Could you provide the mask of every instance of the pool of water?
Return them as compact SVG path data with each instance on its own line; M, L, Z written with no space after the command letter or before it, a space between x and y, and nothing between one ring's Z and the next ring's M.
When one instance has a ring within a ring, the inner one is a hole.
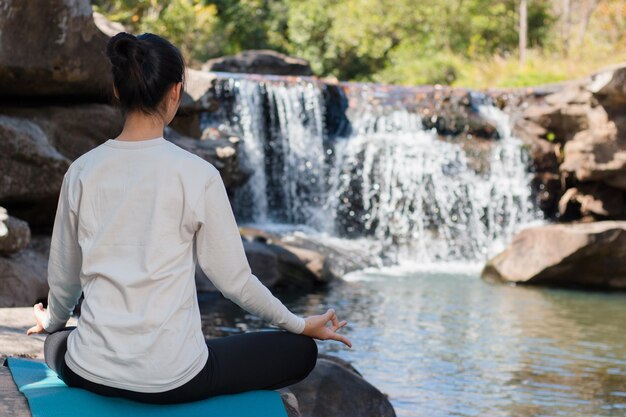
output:
M626 293L608 293L494 285L481 281L476 272L424 272L388 269L363 271L347 275L345 282L337 282L327 289L308 294L278 296L295 312L302 315L318 314L333 306L341 318L349 321L343 333L354 343L351 349L336 341L318 341L319 351L336 355L351 362L367 380L389 396L398 416L626 416ZM244 312L228 300L202 295L201 306L205 333L218 336L269 327L266 323Z

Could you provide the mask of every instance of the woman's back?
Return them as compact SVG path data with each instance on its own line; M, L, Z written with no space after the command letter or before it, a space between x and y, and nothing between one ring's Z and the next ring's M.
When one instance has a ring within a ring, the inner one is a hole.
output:
M147 392L179 385L194 376L205 363L208 353L202 332L196 294L194 238L197 203L208 179L220 173L211 164L160 137L141 141L109 140L78 158L68 170L71 207L77 215L77 238L82 250L81 284L85 295L78 328L68 339L67 364L74 372L107 385Z

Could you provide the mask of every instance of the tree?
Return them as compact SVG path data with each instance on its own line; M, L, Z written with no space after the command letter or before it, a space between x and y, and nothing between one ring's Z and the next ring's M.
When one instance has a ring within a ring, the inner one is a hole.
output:
M527 41L528 31L527 4L527 0L520 0L520 19L519 40L519 44L520 64L524 64L526 60Z

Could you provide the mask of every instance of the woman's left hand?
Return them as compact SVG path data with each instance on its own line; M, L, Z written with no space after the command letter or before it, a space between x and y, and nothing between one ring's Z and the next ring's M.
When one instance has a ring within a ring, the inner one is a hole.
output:
M39 303L34 306L34 313L35 319L37 324L26 331L28 336L35 333L48 333L44 329L42 324L44 319L46 315L46 309L44 308L42 303Z

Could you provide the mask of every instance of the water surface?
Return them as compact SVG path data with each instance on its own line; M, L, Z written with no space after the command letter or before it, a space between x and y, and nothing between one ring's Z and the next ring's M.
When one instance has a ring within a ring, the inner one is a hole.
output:
M328 289L301 296L279 296L295 312L303 315L318 314L331 305L349 323L344 332L353 342L352 350L335 341L318 341L320 352L334 354L351 362L366 379L388 395L399 416L626 416L626 294L593 292L493 285L481 281L475 271L458 269L452 272L423 272L394 269L363 271L346 275L347 282L338 282ZM268 327L266 323L244 312L228 301L214 296L202 296L201 307L206 334L222 335Z

